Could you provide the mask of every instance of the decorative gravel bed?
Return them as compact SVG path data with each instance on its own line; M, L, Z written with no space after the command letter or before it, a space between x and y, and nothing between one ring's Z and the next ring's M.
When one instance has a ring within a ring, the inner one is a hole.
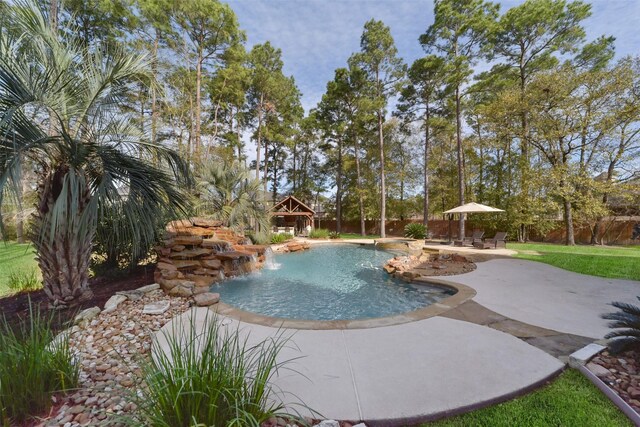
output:
M640 352L636 351L630 351L617 355L611 355L606 351L604 351L591 360L586 367L590 370L611 388L637 412L640 413Z
M146 293L133 293L113 311L109 313L102 312L95 317L71 328L69 339L70 346L76 353L80 362L80 389L56 402L55 411L40 422L40 426L61 426L96 425L105 423L109 414L123 414L136 409L135 405L126 400L133 387L135 374L139 372L139 363L141 358L148 357L153 334L175 316L181 314L189 308L189 299L174 297L169 299L160 289ZM169 309L162 314L152 315L142 313L145 304L169 300Z

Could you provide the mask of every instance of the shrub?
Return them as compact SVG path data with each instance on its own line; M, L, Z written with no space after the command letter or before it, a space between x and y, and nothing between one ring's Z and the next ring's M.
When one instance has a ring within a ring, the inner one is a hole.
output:
M416 239L425 239L427 230L423 224L417 223L408 223L404 229L404 233L405 237Z
M198 332L192 316L190 328L185 328L178 323L171 334L165 335L167 344L165 353L158 346L154 347L154 357L142 365L142 380L145 386L131 396L139 408L126 420L126 424L158 427L189 426L259 426L271 417L282 416L283 405L275 402L270 383L272 377L285 363L276 361L276 357L287 340L280 334L256 345L248 344L248 337L239 330L224 327L216 316L205 319L205 327Z
M0 424L5 426L21 424L33 417L45 414L51 405L51 397L54 393L66 391L77 387L79 372L65 335L55 339L52 330L52 316L44 317L39 310L31 308L29 319L20 321L13 327L3 318L0 328Z
M333 231L329 233L329 238L332 239L339 239L341 237L339 232Z
M289 233L279 233L275 234L271 234L271 244L276 244L283 243L289 240L293 239L293 235Z
M37 290L42 287L42 282L36 269L31 269L28 271L14 271L9 273L7 285L11 291L16 293L25 292L29 292Z
M640 307L630 304L622 302L612 302L611 305L619 309L620 311L605 314L601 316L603 319L612 320L608 326L613 329L619 329L609 333L604 337L607 339L615 338L609 342L608 347L611 353L616 354L634 348L640 347Z
M326 239L330 236L329 230L325 229L317 228L318 229L313 229L309 234L309 238L314 239Z
M272 236L270 232L266 231L252 232L254 231L249 231L245 232L245 234L254 244L263 245L269 244L271 242Z

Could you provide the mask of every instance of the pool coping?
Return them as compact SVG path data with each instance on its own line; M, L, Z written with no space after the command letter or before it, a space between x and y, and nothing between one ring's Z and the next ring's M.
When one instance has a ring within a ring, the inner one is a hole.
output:
M455 294L445 298L438 302L422 308L397 315L375 318L348 320L329 320L331 321L293 319L268 316L240 309L225 303L221 301L210 308L215 312L243 322L276 328L289 329L316 330L335 330L376 328L412 322L440 315L470 300L476 295L476 291L471 287L450 281L423 276L408 282L417 285L435 285L455 290Z

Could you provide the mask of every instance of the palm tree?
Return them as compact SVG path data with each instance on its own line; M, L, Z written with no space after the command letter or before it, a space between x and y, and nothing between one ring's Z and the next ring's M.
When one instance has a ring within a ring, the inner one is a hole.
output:
M14 32L0 28L0 196L11 189L22 159L27 159L34 165L38 177L37 202L32 239L42 273L44 289L54 307L64 307L92 297L88 284L88 268L98 221L105 217L117 215L127 219L127 226L117 230L117 238L135 244L143 237L148 241L156 232L152 219L165 209L184 211L187 200L174 184L189 178L187 169L176 153L146 141L121 108L130 84L150 81L150 63L143 57L125 53L122 49L102 47L92 51L85 45L64 36L74 34L74 28L65 28L59 32L49 27L47 15L35 3L17 0L9 9L7 22L19 30ZM143 159L158 159L157 167ZM9 34L22 34L15 38Z
M253 225L257 224L261 230L267 230L269 225L269 217L263 202L264 198L261 181L251 177L251 171L235 160L233 163L215 162L205 167L198 185L200 197L197 206L199 213L210 218L222 221L225 226L241 230Z

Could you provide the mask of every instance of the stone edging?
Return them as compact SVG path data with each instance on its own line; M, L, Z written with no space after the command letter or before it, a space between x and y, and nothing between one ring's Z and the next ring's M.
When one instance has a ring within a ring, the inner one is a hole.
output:
M591 382L617 407L636 425L640 425L640 415L625 401L620 396L598 377L585 366L582 366L575 368L580 372Z
M363 329L390 326L421 320L440 315L473 298L476 294L475 290L467 286L454 282L438 279L420 278L410 282L416 285L425 284L432 284L456 290L456 294L423 308L397 315L377 318L350 320L321 321L317 320L299 320L267 316L239 309L221 302L211 309L220 314L248 323L277 328L314 330L349 329Z

